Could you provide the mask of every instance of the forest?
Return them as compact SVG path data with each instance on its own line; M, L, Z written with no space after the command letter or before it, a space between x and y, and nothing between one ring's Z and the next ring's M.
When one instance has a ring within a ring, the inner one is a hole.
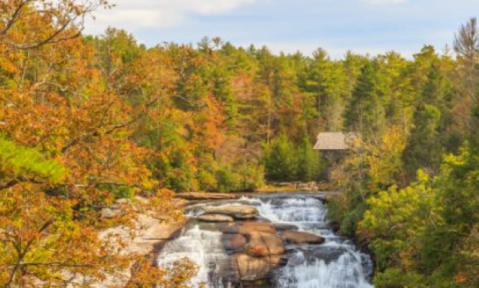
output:
M110 7L107 2L27 0L0 1L0 286L6 287L57 287L89 287L74 280L80 278L100 280L108 273L120 271L138 259L127 257L97 237L100 230L117 225L130 225L134 212L112 219L104 219L100 212L120 198L148 197L157 213L168 219L181 217L181 211L172 201L175 192L226 192L255 191L268 183L284 181L318 181L326 163L313 148L318 133L326 131L354 132L361 135L345 159L333 171L333 186L343 193L330 204L330 216L340 224L342 233L353 236L370 249L377 265L373 284L378 288L423 287L479 287L479 25L473 17L455 33L454 43L440 51L427 45L410 60L393 51L380 55L363 55L347 52L342 59L333 59L320 47L310 56L299 53L274 55L267 47L238 47L220 38L203 38L196 44L165 43L150 48L140 43L126 31L109 27L100 37L82 34L85 19L95 10ZM131 287L188 287L187 281L195 272L195 266L185 260L172 271L144 268L144 272L137 274Z

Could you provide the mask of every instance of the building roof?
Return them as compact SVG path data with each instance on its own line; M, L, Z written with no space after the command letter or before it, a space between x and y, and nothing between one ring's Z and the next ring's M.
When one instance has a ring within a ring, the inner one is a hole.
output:
M348 150L350 147L350 143L353 139L357 137L357 134L353 133L333 132L323 132L318 134L317 138L317 142L314 147L314 150Z

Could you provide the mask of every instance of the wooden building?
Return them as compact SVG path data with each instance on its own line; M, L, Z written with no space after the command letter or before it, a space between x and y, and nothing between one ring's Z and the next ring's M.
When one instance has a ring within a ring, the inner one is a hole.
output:
M323 178L329 181L331 180L331 171L339 162L344 156L350 148L353 140L360 136L355 133L333 132L320 132L317 137L317 141L314 147L314 150L320 150L322 157L328 164L324 172Z

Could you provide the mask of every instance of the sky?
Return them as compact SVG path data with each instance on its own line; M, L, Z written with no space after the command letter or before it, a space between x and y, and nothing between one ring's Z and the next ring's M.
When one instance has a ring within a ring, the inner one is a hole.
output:
M187 43L197 44L204 36L219 37L238 46L248 46L252 44L259 47L266 45L274 52L294 53L299 51L308 56L319 47L326 49L333 58L340 58L349 50L362 54L368 53L374 55L394 50L409 58L425 45L433 45L441 52L447 45L451 46L456 32L462 23L466 22L469 18L479 16L479 0L108 0L116 5L113 9L96 11L94 20L89 18L85 32L89 34L98 35L103 33L108 26L124 29L133 34L138 41L149 47L166 42Z

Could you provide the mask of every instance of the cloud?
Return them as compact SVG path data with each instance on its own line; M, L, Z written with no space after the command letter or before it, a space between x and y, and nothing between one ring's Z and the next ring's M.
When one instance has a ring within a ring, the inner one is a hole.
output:
M188 21L192 17L196 15L215 15L229 12L243 5L256 2L256 0L137 0L133 1L129 0L115 0L110 2L116 6L112 10L98 11L95 16L97 20L88 27L90 31L94 30L103 29L109 25L118 27L121 26L132 28L143 28L147 27L156 28L166 28L176 26Z

